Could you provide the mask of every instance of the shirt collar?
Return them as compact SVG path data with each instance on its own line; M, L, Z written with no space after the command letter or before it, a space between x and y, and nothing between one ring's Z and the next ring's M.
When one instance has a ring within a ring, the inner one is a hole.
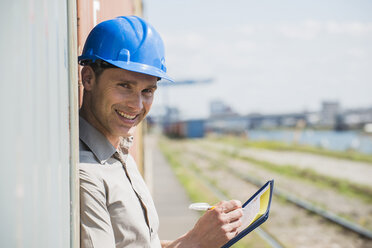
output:
M105 136L90 124L86 120L80 116L79 119L79 137L82 142L89 148L101 164L103 164L116 152L116 148L109 142ZM125 142L125 147L129 148L132 143L133 137L129 137L127 138L123 138L120 147L122 147Z

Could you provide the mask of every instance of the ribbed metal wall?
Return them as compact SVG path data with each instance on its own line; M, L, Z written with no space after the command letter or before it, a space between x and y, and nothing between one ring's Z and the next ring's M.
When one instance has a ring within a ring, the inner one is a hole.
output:
M70 153L69 108L68 32L67 23L67 2L58 0L15 0L11 1L0 1L0 28L1 35L0 44L0 69L1 73L0 90L0 164L1 168L0 181L0 199L1 203L0 220L0 247L61 247L65 248L70 246L70 185L69 181Z

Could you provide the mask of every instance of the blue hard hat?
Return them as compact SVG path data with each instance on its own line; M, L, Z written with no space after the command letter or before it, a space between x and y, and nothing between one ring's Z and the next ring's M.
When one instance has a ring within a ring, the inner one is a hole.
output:
M136 16L122 16L102 22L93 28L88 37L85 43L82 55L78 59L82 66L88 62L93 62L99 59L118 67L127 70L137 72L154 76L159 78L166 79L173 82L173 80L166 74L166 70L164 54L164 44L158 32L148 23L144 20Z

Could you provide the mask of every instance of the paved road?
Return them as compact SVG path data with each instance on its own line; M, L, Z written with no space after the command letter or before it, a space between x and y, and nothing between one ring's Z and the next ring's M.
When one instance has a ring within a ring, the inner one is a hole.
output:
M152 188L155 205L159 214L160 224L159 235L161 240L173 240L185 233L193 227L199 217L198 213L189 210L188 207L190 203L185 191L178 181L164 157L156 147L156 140L152 137L147 137L146 140L147 149L148 153L147 158L152 165Z

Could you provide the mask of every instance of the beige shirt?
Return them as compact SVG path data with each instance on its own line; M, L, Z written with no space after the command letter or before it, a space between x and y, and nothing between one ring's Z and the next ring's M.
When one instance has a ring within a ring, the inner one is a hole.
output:
M116 150L102 134L81 117L80 120L80 163L79 167L80 175L80 212L81 248L98 248L147 247L156 248L161 247L158 235L159 219L152 198L142 177L138 171L134 159L127 153L127 149L123 149L124 156L120 159L125 162L128 175L126 173L121 162L114 157ZM127 138L127 144L132 143Z

